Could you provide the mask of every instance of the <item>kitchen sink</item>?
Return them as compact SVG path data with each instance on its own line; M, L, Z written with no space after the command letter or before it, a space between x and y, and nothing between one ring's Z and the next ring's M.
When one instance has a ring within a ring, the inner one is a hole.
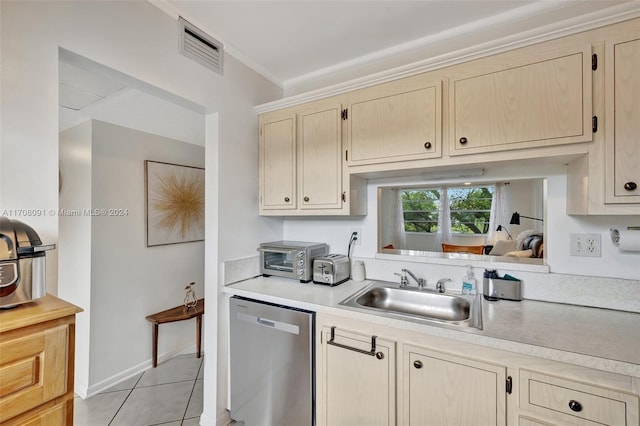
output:
M481 302L479 297L456 294L439 293L432 290L419 289L415 287L401 287L396 283L381 281L374 281L373 283L342 301L340 305L386 316L422 322L460 327L482 328L481 319Z

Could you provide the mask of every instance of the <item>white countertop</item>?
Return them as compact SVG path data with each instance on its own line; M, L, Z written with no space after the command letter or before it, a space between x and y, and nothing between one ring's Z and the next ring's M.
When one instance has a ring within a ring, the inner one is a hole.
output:
M501 300L497 302L483 301L483 330L444 327L368 314L338 304L343 300L372 282L368 281L359 282L349 281L334 287L300 283L296 280L273 277L257 277L229 285L223 288L224 293L320 312L364 319L373 323L391 326L466 342L621 374L640 377L640 314L579 306L526 300L519 302Z

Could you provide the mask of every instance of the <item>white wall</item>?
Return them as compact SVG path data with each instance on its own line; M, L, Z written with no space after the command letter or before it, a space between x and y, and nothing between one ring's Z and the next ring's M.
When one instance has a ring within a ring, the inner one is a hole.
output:
M218 144L223 147L219 155L233 152L242 158L242 150L251 140L257 153L257 114L248 105L258 105L279 98L282 93L280 89L230 56L226 54L224 76L214 73L178 53L178 29L177 16L170 17L149 3L140 1L102 2L4 2L0 3L0 52L2 59L0 118L0 208L38 208L49 209L58 207L57 175L58 163L58 47L63 48L202 106L205 114L217 113L219 135L207 135L207 161L207 182L216 181L209 175L216 173L219 163L232 168L225 158L218 155ZM219 224L209 222L214 215L207 212L206 228L240 229L241 236L250 235L246 241L229 232L214 241L216 234L205 242L206 257L205 264L206 273L205 294L209 306L215 306L218 298L218 268L217 247L233 247L235 253L252 254L262 234L282 234L282 224L258 218L242 223L230 212L246 202L257 213L257 198L249 196L241 200L218 204L221 215ZM219 413L212 401L219 400L216 390L216 357L212 356L212 363L205 358L204 413L201 422L212 425ZM58 218L44 216L30 222L45 241L58 241ZM244 161L234 165L234 175L257 186L257 162ZM218 326L217 315L205 315L205 353L216 353L215 335L208 336ZM47 279L50 291L56 292L57 264L53 255L48 263ZM219 186L209 185L207 189L207 206L217 203ZM38 173L23 173L25 166Z
M90 216L71 216L59 215L59 236L57 248L59 255L59 279L64 285L59 286L58 296L80 307L85 311L76 315L76 337L75 380L77 392L86 395L89 386L91 323L91 282L92 234L91 229L92 221ZM63 184L60 193L60 207L72 211L91 207L92 163L92 122L87 122L60 133L60 146L59 157Z
M194 288L198 297L204 297L204 241L151 247L146 247L145 230L145 214L144 159L200 167L204 167L205 148L198 146L108 124L94 121L92 155L92 208L127 209L127 215L119 217L94 217L92 223L92 304L91 384L96 384L132 367L150 362L152 345L143 336L150 336L151 326L144 316L183 304L184 288L189 282L197 283ZM195 345L195 327L193 322L165 324L160 329L158 356L179 352Z
M144 159L200 167L204 167L204 147L194 145L93 120L60 134L60 159L65 178L60 201L60 211L71 212L75 209L123 209L127 213L121 216L61 216L59 258L61 282L60 289L72 302L86 310L77 320L79 330L76 357L78 369L76 392L83 396L90 396L133 373L148 367L151 363L150 326L144 316L181 304L184 296L184 285L196 281L195 290L198 297L204 296L204 242L196 242L146 248L145 212ZM158 352L160 360L194 347L195 333L193 323L169 323L161 327Z

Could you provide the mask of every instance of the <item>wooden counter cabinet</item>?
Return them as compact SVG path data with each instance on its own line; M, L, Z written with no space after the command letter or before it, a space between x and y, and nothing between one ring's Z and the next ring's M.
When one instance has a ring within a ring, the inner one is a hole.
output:
M74 377L75 315L80 309L50 295L9 310L0 311L0 425L45 426L73 425Z

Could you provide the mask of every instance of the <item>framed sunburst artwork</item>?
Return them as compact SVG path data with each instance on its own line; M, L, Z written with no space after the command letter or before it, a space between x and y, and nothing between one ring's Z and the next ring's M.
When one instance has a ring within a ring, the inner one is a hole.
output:
M146 213L146 225L147 247L204 240L204 219L205 173L203 168L195 167L145 160Z

